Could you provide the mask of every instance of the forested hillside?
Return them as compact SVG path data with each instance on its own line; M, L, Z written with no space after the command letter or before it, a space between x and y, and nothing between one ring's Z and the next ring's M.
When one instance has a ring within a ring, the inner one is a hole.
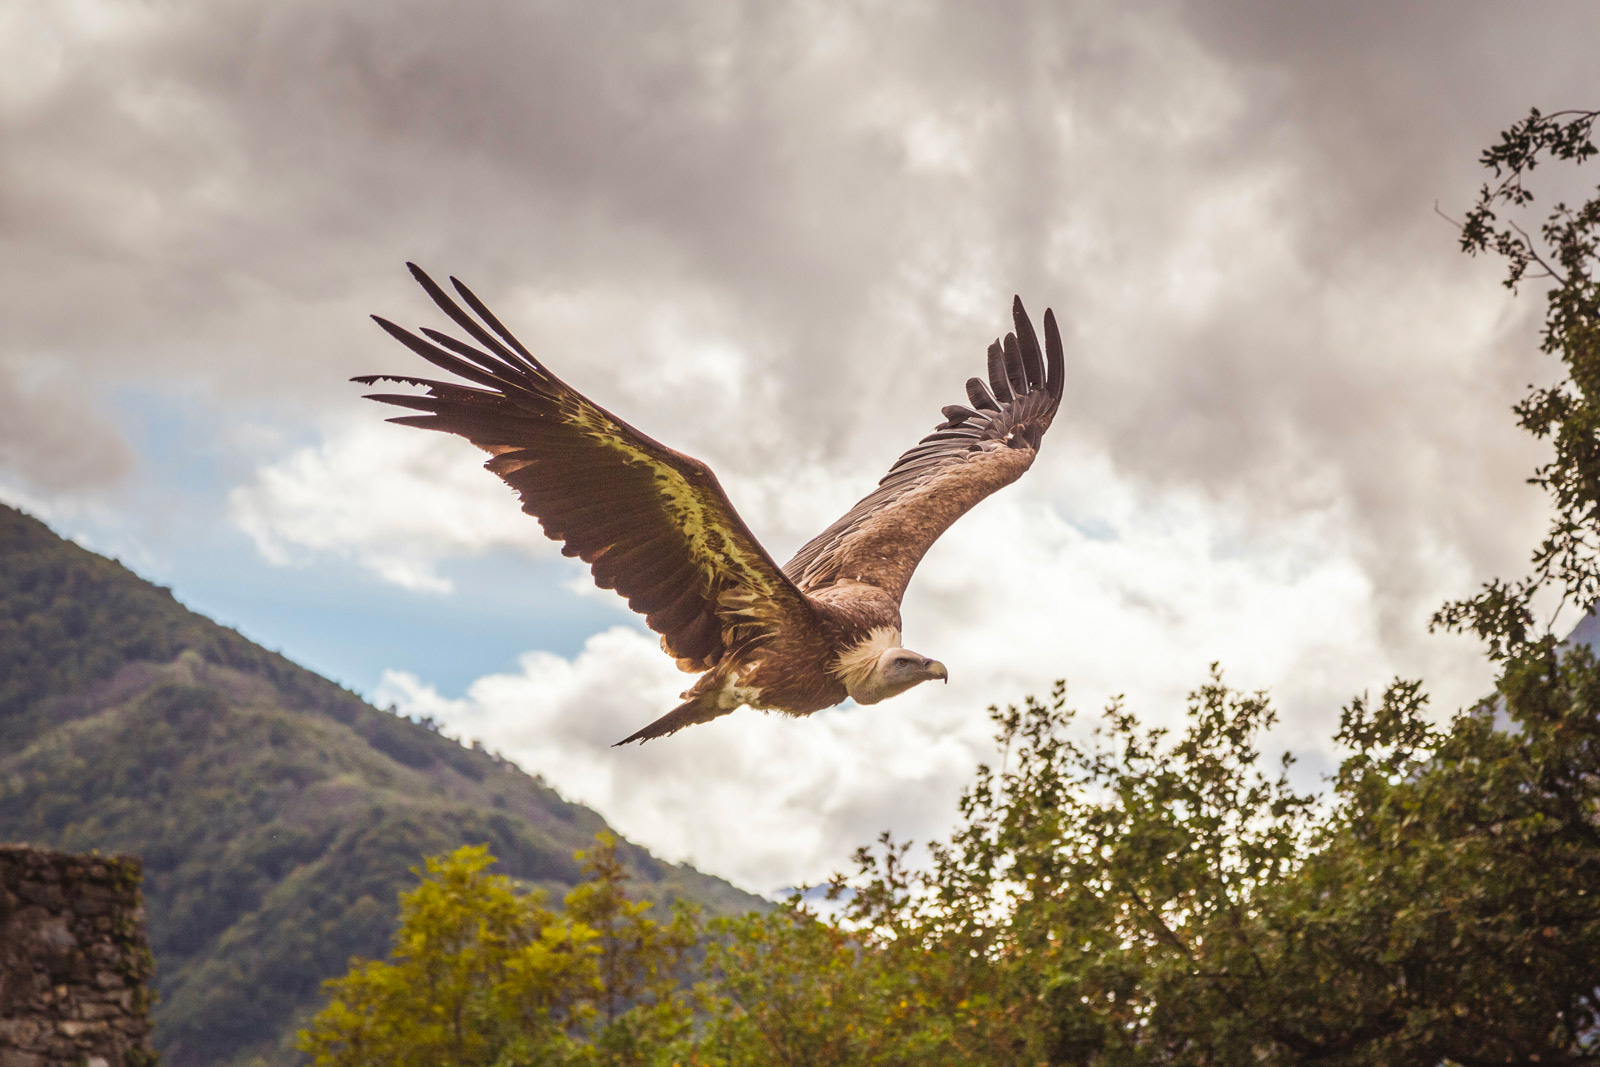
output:
M30 516L0 505L0 839L67 849L129 852L145 857L149 938L157 960L156 1042L170 1066L299 1060L288 1044L294 1027L316 1003L322 979L344 972L351 957L384 955L394 926L397 895L423 857L467 843L488 843L506 875L560 892L580 878L572 853L589 845L605 821L508 763L364 703L353 694L191 611L122 566L63 540ZM667 864L624 842L619 852L645 897L692 899L714 912L741 912L761 901L691 868Z

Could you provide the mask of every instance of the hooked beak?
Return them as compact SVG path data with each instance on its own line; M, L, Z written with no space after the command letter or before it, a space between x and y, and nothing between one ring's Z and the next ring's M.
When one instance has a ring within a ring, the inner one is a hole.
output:
M945 665L938 661L929 659L926 664L925 668L930 678L938 678L948 684L948 674Z

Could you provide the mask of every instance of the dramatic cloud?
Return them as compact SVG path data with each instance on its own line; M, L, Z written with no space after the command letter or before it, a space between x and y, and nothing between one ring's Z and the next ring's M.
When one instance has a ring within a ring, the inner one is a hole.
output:
M1527 368L1504 360L1492 278L1455 258L1432 201L1458 203L1472 187L1471 148L1524 106L1517 84L1486 90L1467 59L1388 43L1391 15L1362 14L1342 39L1310 17L1210 4L1133 12L1097 3L986 14L959 8L705 5L668 16L645 4L621 7L486 5L469 18L446 6L235 2L192 8L30 4L11 17L20 67L5 98L7 253L1 310L13 345L50 343L105 380L170 373L323 409L342 400L339 379L370 367L383 345L361 313L407 306L398 260L413 257L466 274L580 385L616 382L615 404L639 397L684 447L725 451L718 469L768 470L798 450L828 460L895 448L968 370L978 340L1000 329L1009 292L1061 306L1076 330L1074 433L1109 450L1131 478L1205 488L1234 508L1292 509L1307 479L1357 498L1364 538L1405 573L1432 541L1470 526L1434 475L1450 444L1495 422ZM758 390L640 388L634 376L667 360L646 338L651 320L694 308ZM1533 41L1510 14L1456 7L1445 21L1450 42ZM1433 91L1400 96L1397 81L1419 61ZM1438 309L1483 309L1440 336ZM1469 88L1486 114L1465 119L1452 100ZM1419 410L1419 390L1462 394ZM1488 545L1473 547L1480 566L1502 562Z
M1293 735L1315 740L1346 695L1394 671L1428 676L1447 706L1483 684L1470 645L1424 633L1437 602L1520 566L1542 515L1523 478L1538 457L1506 413L1525 383L1551 373L1532 342L1538 300L1501 290L1493 263L1463 259L1434 203L1458 213L1480 182L1475 153L1529 106L1589 105L1600 9L1580 4L1285 5L1261 2L770 5L721 0L660 5L218 0L201 5L21 0L0 15L0 483L34 500L115 499L116 486L161 475L111 399L129 386L207 408L237 477L210 492L272 566L325 556L353 560L422 595L450 595L444 562L501 550L552 552L468 447L385 426L347 377L418 366L364 317L443 323L399 267L406 258L465 279L563 376L651 434L712 464L752 526L781 558L848 506L955 399L1018 291L1036 315L1054 304L1068 332L1069 394L1036 471L937 546L907 603L908 634L951 662L957 681L909 709L758 726L785 740L721 754L770 775L803 734L809 759L885 777L879 793L843 774L809 788L841 814L805 843L773 836L769 872L787 879L860 828L945 810L983 736L972 709L1070 675L1086 709L1122 689L1170 710L1212 657L1280 695ZM671 827L716 826L715 802L767 828L805 823L801 801L755 787L737 804L660 768L605 785L610 732L567 724L544 749L503 740L530 760L561 759L609 816L671 850L715 852ZM535 658L448 706L504 735L513 717L495 693L565 677L539 704L550 723L567 723L603 677L629 725L669 689L645 637L607 636L574 661ZM938 758L891 775L857 756L931 745ZM405 683L416 701L440 701L420 676Z
M1203 680L1212 659L1231 665L1229 681L1243 688L1269 687L1286 720L1272 743L1294 749L1322 769L1340 703L1361 689L1379 690L1401 663L1376 630L1373 587L1346 554L1322 551L1335 524L1326 515L1302 518L1264 544L1213 518L1193 499L1157 504L1130 498L1100 462L1078 464L1071 487L1106 523L1087 533L1020 493L993 499L955 527L931 554L905 606L907 644L950 665L949 686L927 685L879 706L830 710L800 722L746 711L644 746L615 749L610 745L671 707L687 681L660 652L655 636L622 627L595 635L574 659L530 652L517 672L482 677L460 699L448 699L410 672L391 672L379 688L378 701L435 718L539 771L562 791L607 813L624 833L764 891L826 877L849 851L886 828L924 840L948 831L958 791L979 761L995 759L983 706L1048 692L1054 679L1066 677L1074 705L1091 715L1119 693L1151 723L1179 724L1186 694ZM1487 669L1445 673L1438 696L1446 702L1472 699L1488 685ZM1460 660L1461 646L1444 642L1439 664Z
M251 536L261 553L276 565L290 564L297 550L335 554L349 559L408 589L448 593L452 585L433 569L441 558L479 553L498 548L554 549L519 512L513 495L474 468L473 457L483 455L459 439L397 431L396 427L372 419L316 446L305 447L258 471L254 481L231 492L228 505L232 519Z
M13 361L0 357L0 463L0 471L14 471L22 482L42 490L73 492L114 484L130 472L133 458L126 441L64 376L59 368L42 359Z

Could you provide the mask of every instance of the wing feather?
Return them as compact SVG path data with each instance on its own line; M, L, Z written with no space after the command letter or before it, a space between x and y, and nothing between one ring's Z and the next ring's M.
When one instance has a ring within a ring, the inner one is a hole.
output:
M1013 306L1015 332L988 346L987 358L988 383L973 377L965 385L971 408L955 404L941 409L946 421L896 460L877 488L788 561L783 570L801 590L811 592L843 580L875 584L899 600L924 553L948 526L981 500L1026 472L1060 404L1065 376L1063 347L1053 311L1045 311L1045 353L1018 297Z
M969 397L974 407L980 409L988 411L999 411L999 404L982 379L974 377L967 380L966 387Z
M1008 334L1005 339L1004 346L1006 373L1014 397L1019 398L1027 395L1029 391L1029 383L1022 355L1015 334Z
M1015 399L1005 364L1005 354L1000 342L996 341L989 346L987 354L987 369L991 386L996 399L1002 403L1009 403Z
M420 413L390 419L397 423L456 434L491 453L485 466L518 492L523 507L568 554L588 562L599 586L616 590L663 638L663 647L683 664L707 670L730 646L812 616L813 607L749 531L706 465L653 440L566 385L534 357L465 285L450 279L470 314L415 265L407 265L429 296L477 345L424 326L420 336L374 315L381 328L428 362L472 385L385 373L355 378L366 385L390 380L424 389L422 394L372 393L368 398ZM742 606L737 612L722 606L735 600Z

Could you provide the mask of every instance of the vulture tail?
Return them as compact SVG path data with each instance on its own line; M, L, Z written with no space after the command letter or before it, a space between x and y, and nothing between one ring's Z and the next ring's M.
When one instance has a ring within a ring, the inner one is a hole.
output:
M642 742L670 735L688 726L711 721L734 710L730 707L719 707L717 701L718 693L714 690L700 694L650 723L613 746L618 747L635 741Z

